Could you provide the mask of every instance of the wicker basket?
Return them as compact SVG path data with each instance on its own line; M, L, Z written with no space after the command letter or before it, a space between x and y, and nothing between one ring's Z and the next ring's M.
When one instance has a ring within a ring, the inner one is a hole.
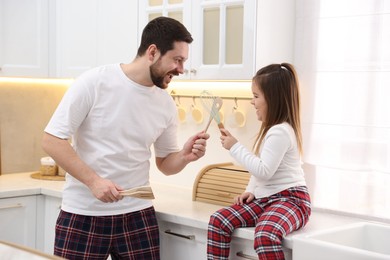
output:
M233 163L221 163L207 166L202 169L196 178L193 189L193 201L198 201L225 206L232 205L234 197L244 192L250 178L250 174L246 170L239 166L233 165Z

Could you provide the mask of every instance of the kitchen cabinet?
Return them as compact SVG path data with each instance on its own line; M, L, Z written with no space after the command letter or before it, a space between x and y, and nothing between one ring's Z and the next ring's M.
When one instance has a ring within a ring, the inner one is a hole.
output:
M51 71L51 75L55 77L76 77L88 69L101 65L113 63L128 63L135 57L138 46L138 1L118 0L113 1L103 0L86 0L82 1L74 0L55 0L56 24L52 34L55 43L51 55L54 66Z
M47 77L49 68L49 31L48 27L49 13L49 0L0 0L0 76L17 77Z
M229 259L245 260L246 259L257 260L258 258L256 253L253 247L254 242L253 239L247 239L235 237L233 237L231 243L231 247ZM292 250L287 248L283 248L284 255L286 260L292 260Z
M149 1L140 1L139 7L140 21L139 31L141 31L147 22L158 16L167 16L181 21L191 33L194 39L193 43L190 46L189 60L185 63L185 73L177 79L249 79L253 77L255 58L256 12L256 0L221 0L209 1L205 0L201 1L179 0L151 0Z
M26 196L0 199L0 240L2 240L33 248L37 247L36 246L36 233L37 213L36 209L37 203L37 196Z
M139 1L117 0L113 1L103 0L1 0L0 5L0 76L31 77L76 77L88 69L105 64L122 62L127 63L135 58L142 30L149 20L162 15L172 17L182 22L193 35L194 41L190 46L189 60L185 64L185 73L176 79L213 80L228 80L251 79L257 69L270 63L293 62L295 25L295 0L288 1L280 0L201 0L197 1L183 0L157 0Z
M229 259L240 259L244 260L245 259L251 259L253 260L258 259L256 252L255 252L253 247L254 241L252 240L245 239L233 237L231 242L231 246Z
M45 197L44 208L44 228L43 226L44 235L43 250L44 252L49 254L53 254L54 250L55 231L55 227L56 223L61 207L61 205L62 199L60 198L49 196L43 196Z
M161 255L161 260L183 260L181 259L192 260L207 259L207 228L197 228L166 221L159 220L160 241ZM246 259L258 259L257 255L253 247L254 240L233 236L232 238L229 259L245 260ZM292 260L292 253L291 249L283 248L286 260Z
M207 239L207 230L182 225L170 222L163 221L159 221L160 241L161 259L164 260L192 260L207 259L206 245Z
M138 1L118 0L113 1L101 0L86 0L82 1L72 0L0 0L0 76L29 77L76 77L84 71L97 66L110 63L129 62L135 57L138 45L137 39L138 33Z

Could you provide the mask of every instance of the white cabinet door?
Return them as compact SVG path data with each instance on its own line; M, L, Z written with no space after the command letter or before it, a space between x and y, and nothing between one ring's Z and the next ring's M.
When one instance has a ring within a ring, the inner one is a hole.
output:
M97 48L97 1L93 0L86 0L82 1L74 0L57 0L55 5L56 15L55 19L56 23L54 34L56 34L51 36L55 38L55 50L54 54L56 67L55 68L55 76L60 77L73 77L77 76L82 72L95 66L96 62Z
M55 227L56 223L60 210L62 201L61 198L54 197L50 196L45 196L44 209L44 235L44 246L43 251L48 254L53 254L54 252Z
M0 240L2 240L33 248L37 247L36 246L36 223L37 219L36 214L36 196L27 196L23 197L16 197L12 198L0 199Z
M56 27L54 32L55 36L55 68L53 72L54 76L59 77L76 77L86 70L100 65L112 63L128 63L135 57L138 45L138 1L118 0L111 1L105 0L86 0L82 1L74 0L56 0Z
M207 259L206 247L207 237L207 231L191 227L181 225L173 223L163 221L159 221L160 239L160 244L161 260L194 260Z
M255 60L256 6L256 0L216 0L212 1L206 0L197 1L183 0L170 1L166 0L158 0L154 1L140 1L140 26L139 31L141 32L147 22L158 16L166 16L174 18L178 20L184 24L193 36L194 40L190 47L189 59L185 64L185 73L177 78L180 79L211 79L215 80L238 79L249 79L253 76Z
M5 76L44 77L48 77L49 57L48 19L49 15L48 7L49 5L48 0L0 0L0 76Z
M256 68L259 69L272 63L277 63L286 62L293 63L294 59L295 37L295 0L291 0L287 1L283 0L259 0L257 4L257 16L256 61Z

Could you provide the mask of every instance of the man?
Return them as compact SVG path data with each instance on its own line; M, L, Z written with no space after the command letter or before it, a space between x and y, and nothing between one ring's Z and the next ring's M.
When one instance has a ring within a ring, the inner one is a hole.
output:
M173 76L183 73L183 64L187 60L189 45L193 39L185 27L175 19L160 17L149 22L144 30L136 58L130 64L112 64L93 69L81 75L72 85L66 93L45 130L42 142L43 149L67 172L66 183L64 187L62 207L57 222L54 254L69 259L106 259L110 254L112 259L159 259L159 233L154 209L151 201L128 197L123 198L119 191L149 184L149 174L151 153L150 148L154 146L156 166L166 175L176 174L182 170L187 164L204 156L208 134L201 132L190 138L179 151L176 137L178 121L175 103L166 90ZM67 141L72 137L73 147Z

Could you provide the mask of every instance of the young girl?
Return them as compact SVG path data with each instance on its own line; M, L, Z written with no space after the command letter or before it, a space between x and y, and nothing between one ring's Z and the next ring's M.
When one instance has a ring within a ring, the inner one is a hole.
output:
M258 120L262 122L259 133L254 144L254 153L250 152L231 135L226 129L222 129L221 143L224 148L230 151L231 156L248 170L251 176L245 192L234 199L234 205L219 210L211 216L208 228L208 236L207 251L208 259L228 259L231 237L234 229L241 227L255 227L254 247L259 259L285 259L282 249L282 239L288 234L303 227L307 222L311 212L309 196L301 166L302 140L300 121L300 113L298 79L294 67L286 62L281 64L272 64L259 70L253 78L252 83L253 98L251 103L255 108Z

